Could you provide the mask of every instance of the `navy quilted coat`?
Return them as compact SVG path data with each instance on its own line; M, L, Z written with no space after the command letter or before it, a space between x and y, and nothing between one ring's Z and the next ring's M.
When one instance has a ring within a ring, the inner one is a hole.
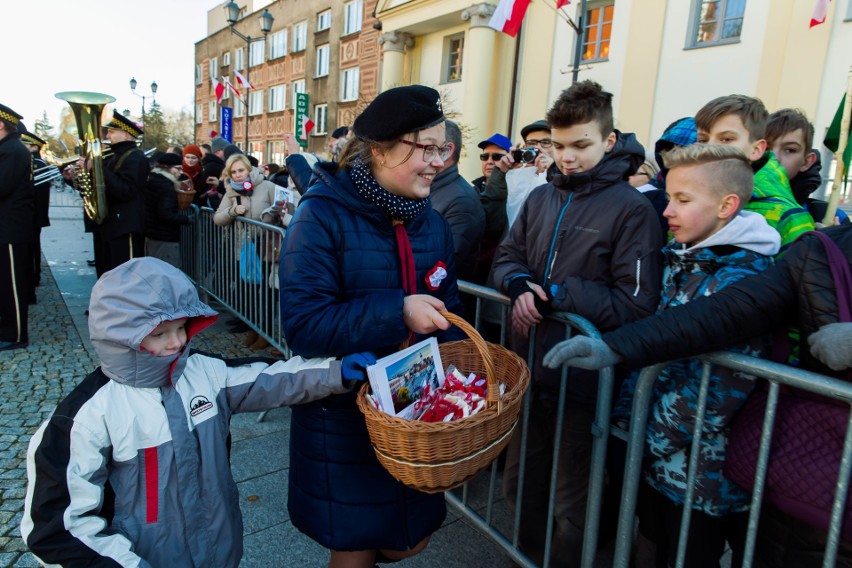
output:
M322 354L340 356L369 350L381 356L397 350L409 333L403 322L403 289L401 268L391 221L380 209L359 197L346 169L334 174L335 163L315 168L316 181L304 195L286 234L280 265L282 323L287 342L297 355ZM330 397L292 409L288 510L295 527L331 550L410 549L440 526L446 514L443 496L418 493L399 484L379 464L370 444L363 417L355 405L354 393ZM406 226L415 261L418 293L429 293L443 300L450 311L461 313L456 277L452 235L446 221L429 207ZM428 290L426 275L440 260L449 273L436 290Z

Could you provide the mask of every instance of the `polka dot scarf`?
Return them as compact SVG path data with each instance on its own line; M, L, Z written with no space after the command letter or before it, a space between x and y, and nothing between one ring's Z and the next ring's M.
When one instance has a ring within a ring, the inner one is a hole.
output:
M413 220L430 205L430 198L418 199L411 199L393 194L382 188L372 175L367 166L362 161L358 160L351 166L350 176L360 196L369 202L377 206L388 215L389 219L407 222Z

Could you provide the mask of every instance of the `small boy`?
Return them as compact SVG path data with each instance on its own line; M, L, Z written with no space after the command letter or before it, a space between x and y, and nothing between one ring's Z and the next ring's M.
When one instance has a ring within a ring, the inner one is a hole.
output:
M697 144L672 150L664 156L668 172L666 190L670 201L665 213L674 240L664 248L666 261L660 310L668 309L714 293L726 286L769 267L780 246L780 237L759 214L742 210L752 193L753 181L750 161L734 146ZM640 534L657 545L657 557L674 566L686 485L688 463L703 365L697 358L673 363L664 368L657 380L646 437L650 458L644 474L647 485L641 490L639 502ZM685 565L692 567L718 566L727 539L736 553L731 565L739 565L736 555L741 553L746 519L740 513L748 509L749 495L723 475L728 426L752 390L753 382L749 377L724 368L715 368L710 378ZM566 341L549 352L544 363L555 368L567 361L564 355L569 348ZM761 354L763 342L757 341L738 349L754 357Z
M827 209L827 202L810 198L811 194L822 184L821 165L818 152L812 148L815 128L800 109L784 108L769 115L766 130L766 139L768 146L787 174L795 200L809 212L816 223L822 223ZM849 217L843 210L837 209L834 224L849 223Z
M756 98L735 94L716 98L705 105L694 117L698 132L698 142L703 143L732 145L738 148L751 160L754 173L754 190L746 209L761 214L781 236L780 256L797 237L815 228L812 218L794 199L786 173L771 151L767 151L765 136L768 113L762 102Z
M541 367L542 354L566 336L564 324L542 318L552 310L577 313L605 331L652 313L659 300L661 269L659 250L663 243L655 213L649 201L625 181L645 160L644 148L630 135L613 130L612 95L595 82L583 81L563 91L547 114L557 167L561 170L552 181L533 190L525 201L509 234L497 250L494 268L495 281L512 298L513 349L526 359L529 328L537 325L528 447L521 526L521 544L525 552L540 560L546 534L548 492L561 373ZM582 546L592 442L591 430L597 392L597 374L569 369L567 401L558 468L559 484L556 497L556 522L551 566L578 566ZM518 489L520 436L511 441L504 476L504 493L512 506Z
M271 365L259 362L232 367L223 360L188 351L190 338L216 321L216 312L200 301L192 283L182 272L158 259L147 257L130 260L103 275L92 289L89 316L90 337L102 364L68 395L33 436L28 450L28 485L21 531L26 544L42 563L54 565L201 566L238 567L242 553L243 527L236 484L230 470L228 452L229 420L233 413L265 410L288 404L299 404L348 390L343 382L363 378L356 361L366 364L375 360L355 354L342 361L294 358Z

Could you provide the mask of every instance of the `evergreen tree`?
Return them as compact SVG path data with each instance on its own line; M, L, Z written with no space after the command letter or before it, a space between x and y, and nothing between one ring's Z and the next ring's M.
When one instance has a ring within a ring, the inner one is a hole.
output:
M161 108L155 99L151 104L150 108L146 110L144 127L144 135L143 146L145 149L156 148L161 151L165 150L169 146L168 138L168 134L163 113Z

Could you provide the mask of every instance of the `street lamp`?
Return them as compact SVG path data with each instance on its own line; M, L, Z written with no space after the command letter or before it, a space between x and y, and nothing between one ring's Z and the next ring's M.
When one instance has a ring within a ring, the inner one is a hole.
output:
M132 93L136 96L142 98L142 105L141 122L142 120L143 130L145 126L145 101L148 96L154 99L158 89L158 85L155 81L151 83L150 87L151 91L150 95L136 93L137 80L133 76L129 83ZM142 148L144 151L145 137L143 132L142 141ZM130 112L125 111L125 116Z
M235 1L230 1L224 6L227 14L227 20L230 26L230 31L246 42L246 59L245 74L246 82L250 82L249 78L250 70L250 54L251 44L258 41L264 41L268 33L271 31L274 19L266 8L259 17L263 38L251 38L251 36L246 36L237 31L234 27L239 18L240 12L239 6ZM248 156L249 150L249 112L248 101L246 101L245 116L245 146L244 150ZM246 98L249 98L247 93Z

